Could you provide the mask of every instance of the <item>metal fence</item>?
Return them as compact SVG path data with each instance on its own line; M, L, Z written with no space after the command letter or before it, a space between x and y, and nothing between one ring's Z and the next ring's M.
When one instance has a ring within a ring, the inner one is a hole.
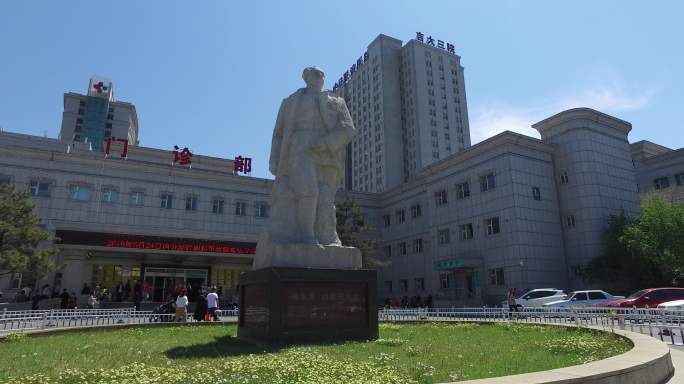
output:
M622 329L649 335L671 344L684 345L684 311L677 310L627 308L571 307L551 308L523 308L518 311L509 311L505 308L489 308L485 308L393 309L383 309L378 312L379 321L411 322L420 321L444 321L448 322L463 321L490 322L507 322L553 324L561 324L609 329Z
M476 322L508 322L591 326L606 329L622 329L649 335L671 344L684 345L684 311L677 310L622 308L573 307L551 308L526 308L510 312L505 308L475 307L477 308L451 308L383 309L378 311L379 321L408 322L432 321L447 322L467 321ZM175 314L161 314L150 311L137 311L133 308L100 309L0 311L0 334L11 332L36 330L50 328L88 327L106 325L129 324L165 323L174 321ZM233 310L222 310L220 320L225 321L237 321L238 309ZM195 321L189 312L188 321Z
M151 311L137 311L133 308L125 308L121 309L85 309L63 310L52 310L0 311L0 334L19 331L27 331L54 328L63 328L86 327L126 324L166 323L174 321L175 314L161 313L155 313ZM237 319L237 310L222 310L220 318L225 321ZM188 322L194 322L193 314L188 313Z

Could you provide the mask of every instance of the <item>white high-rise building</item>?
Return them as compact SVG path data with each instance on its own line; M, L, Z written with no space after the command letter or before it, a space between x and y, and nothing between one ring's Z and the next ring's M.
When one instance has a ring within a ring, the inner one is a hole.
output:
M470 146L470 138L463 70L452 44L418 33L415 38L402 46L402 41L385 35L380 35L369 44L367 52L337 81L334 87L335 92L345 98L357 130L348 152L347 174L344 182L348 189L367 192L379 192L398 186L419 174L421 169L447 156Z

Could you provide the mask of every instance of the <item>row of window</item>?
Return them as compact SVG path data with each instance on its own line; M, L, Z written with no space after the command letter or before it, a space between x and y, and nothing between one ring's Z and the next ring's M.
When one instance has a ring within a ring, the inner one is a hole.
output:
M420 277L418 278L414 278L414 292L419 292L425 290L425 283L424 278ZM399 293L409 293L409 279L399 279ZM393 281L387 279L384 283L385 292L389 293L393 293Z
M91 186L83 184L70 184L68 187L68 196L70 200L86 202L91 200L94 193ZM46 181L36 180L31 180L29 184L29 192L32 197L49 197L51 183ZM118 189L114 187L103 187L101 191L100 200L105 203L113 204L117 202L119 193ZM128 197L128 202L130 206L139 207L143 206L145 192L138 190L130 190ZM167 192L162 192L159 197L159 207L163 209L172 209L174 206L174 197L173 193ZM196 195L185 195L184 206L186 211L197 211L199 204L199 197ZM221 214L225 212L226 201L222 198L216 198L212 199L212 213ZM257 202L255 208L255 215L258 217L268 217L269 211L269 207L267 203L263 202ZM234 214L240 216L247 216L247 203L243 201L234 201Z
M655 178L653 182L654 184L654 188L657 190L665 189L670 187L670 180L668 176L664 176L656 179ZM680 173L675 175L674 176L674 177L676 185L680 186L684 185L684 173Z
M500 233L500 222L499 217L492 217L484 220L484 224L485 236L490 236ZM461 240L468 240L474 237L473 223L459 224L459 236ZM445 228L437 230L438 245L443 246L451 243L451 233L449 228ZM423 253L423 239L413 239L413 253ZM397 244L398 254L401 255L407 255L407 242L400 242ZM388 259L392 257L392 246L388 244L385 248L385 255Z

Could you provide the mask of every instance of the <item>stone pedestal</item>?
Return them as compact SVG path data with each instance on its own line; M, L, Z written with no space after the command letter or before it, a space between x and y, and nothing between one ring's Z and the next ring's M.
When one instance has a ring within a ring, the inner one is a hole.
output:
M278 267L268 267L241 274L239 283L240 303L238 338L254 342L274 344L361 339L374 339L378 337L378 325L376 299L377 293L376 270L358 270Z

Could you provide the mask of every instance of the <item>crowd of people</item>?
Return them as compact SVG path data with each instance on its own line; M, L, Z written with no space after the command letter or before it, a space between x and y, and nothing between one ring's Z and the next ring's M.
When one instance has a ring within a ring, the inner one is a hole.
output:
M384 302L383 307L387 309L410 308L431 308L433 305L433 299L432 295L428 295L428 296L424 298L419 295L409 297L404 295L401 299L396 297L394 298L386 298Z

